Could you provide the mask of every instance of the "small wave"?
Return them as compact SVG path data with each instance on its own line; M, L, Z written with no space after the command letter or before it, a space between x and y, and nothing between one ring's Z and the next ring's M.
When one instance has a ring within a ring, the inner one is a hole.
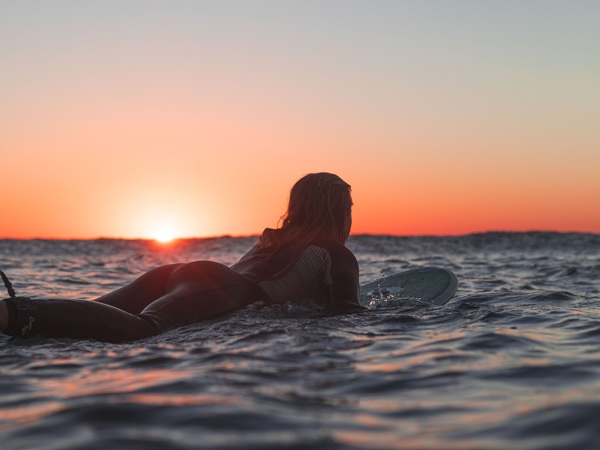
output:
M570 292L562 291L556 291L554 292L547 292L532 294L530 296L530 300L533 301L545 302L554 301L570 301L574 300L578 297Z
M73 278L69 277L71 278L59 278L55 279L56 283L70 284L81 285L88 285L92 284L91 282L82 278Z
M486 351L499 350L507 350L511 348L515 348L521 351L527 352L539 346L543 348L544 344L532 338L513 333L509 334L505 332L493 331L491 332L486 332L473 336L468 337L459 347L462 350L482 350Z

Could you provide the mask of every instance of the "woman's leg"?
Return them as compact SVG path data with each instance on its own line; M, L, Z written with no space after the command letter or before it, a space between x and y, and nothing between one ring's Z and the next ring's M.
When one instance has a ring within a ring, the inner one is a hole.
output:
M6 328L1 330L8 335L20 337L28 337L37 335L60 338L65 337L80 339L93 339L106 342L121 342L134 340L158 334L160 330L152 323L139 316L128 313L112 306L96 302L83 300L47 299L32 299L21 297L12 297L1 302L6 308L7 315Z
M160 333L153 323L137 316L146 306L166 293L167 282L172 272L184 264L173 264L156 268L144 274L129 284L94 301L71 300L57 299L41 300L22 298L13 298L0 301L0 331L13 336L26 337L35 335L89 339L112 342L118 342L138 339Z
M238 273L224 265L208 261L201 261L187 264L167 266L151 271L129 285L96 301L72 300L35 300L19 297L4 300L8 314L8 325L4 332L9 335L26 337L38 334L49 337L66 337L97 340L109 342L120 342L148 337L175 327L186 325L225 314L262 298L259 290ZM160 292L166 293L149 304L137 315L137 309ZM133 312L120 309L119 304Z
M173 272L185 264L171 264L158 267L147 272L127 285L103 296L95 301L116 307L124 311L134 314L138 314L151 303L165 294L167 290L167 283Z

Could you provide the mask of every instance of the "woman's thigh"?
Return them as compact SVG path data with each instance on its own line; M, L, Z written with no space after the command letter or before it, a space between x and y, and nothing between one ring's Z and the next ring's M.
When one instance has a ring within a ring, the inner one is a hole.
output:
M171 264L155 268L147 272L125 286L116 290L97 299L96 302L107 304L133 314L138 314L151 303L164 295L167 291L167 284L174 271L185 264Z
M161 327L166 329L189 324L219 316L240 308L255 300L252 296L256 288L237 272L224 265L210 261L197 261L180 266L173 271L167 282L167 292L161 297L148 305L141 313L149 317Z

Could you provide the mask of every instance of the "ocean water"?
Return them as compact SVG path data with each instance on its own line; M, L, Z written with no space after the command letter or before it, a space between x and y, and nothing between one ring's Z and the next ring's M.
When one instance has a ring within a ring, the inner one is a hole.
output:
M163 335L122 345L64 339L11 340L0 336L0 447L4 449L516 449L600 449L600 235L544 233L487 233L456 237L352 236L348 243L360 262L362 283L405 269L433 265L454 270L460 282L456 297L444 306L429 306L414 302L350 316L315 319L294 306L250 307L220 319L170 331ZM145 241L105 240L84 241L0 240L0 267L10 276L18 295L91 299L116 288L159 264L206 259L232 264L254 243L255 238L222 238L181 241L168 247Z

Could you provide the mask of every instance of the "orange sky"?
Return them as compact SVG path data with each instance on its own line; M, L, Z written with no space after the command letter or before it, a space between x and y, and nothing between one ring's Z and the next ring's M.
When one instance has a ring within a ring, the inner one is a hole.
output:
M336 172L354 187L354 233L425 234L460 234L493 230L540 230L600 232L600 126L600 34L595 20L600 12L600 4L594 1L554 2L422 2L244 2L126 1L4 2L0 5L0 167L1 173L0 238L35 238L153 237L163 228L181 237L258 234L264 227L276 227L292 184L305 173L319 171Z

